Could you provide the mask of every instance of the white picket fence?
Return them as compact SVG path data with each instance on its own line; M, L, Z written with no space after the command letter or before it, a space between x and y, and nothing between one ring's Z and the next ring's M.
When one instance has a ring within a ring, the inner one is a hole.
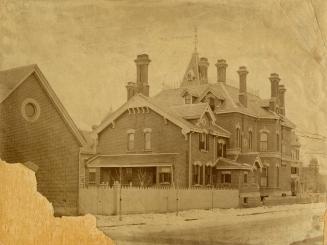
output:
M189 188L180 189L170 188L153 188L131 187L121 187L117 185L113 187L101 186L90 186L86 188L81 188L79 192L79 210L80 214L84 214L88 213L95 214L112 215L121 213L124 214L138 213L161 212L161 213L178 211L182 210L197 209L226 208L234 208L239 207L239 191L236 189L211 189Z

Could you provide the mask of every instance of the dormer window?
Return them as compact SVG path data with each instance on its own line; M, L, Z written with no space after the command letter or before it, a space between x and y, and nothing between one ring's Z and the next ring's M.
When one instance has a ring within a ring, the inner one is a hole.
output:
M213 112L215 108L215 99L211 97L209 99L208 97L208 102L210 107Z
M188 94L187 95L186 94L184 98L185 100L185 104L192 104L193 100L192 95Z
M224 100L220 99L219 98L216 102L216 107L221 108L223 106Z
M187 73L187 80L189 81L193 81L195 78L194 72L191 70Z

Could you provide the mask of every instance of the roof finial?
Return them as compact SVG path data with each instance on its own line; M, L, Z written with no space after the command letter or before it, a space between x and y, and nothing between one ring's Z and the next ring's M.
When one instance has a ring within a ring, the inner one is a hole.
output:
M194 30L194 51L196 54L197 51L198 41L197 28L195 25Z

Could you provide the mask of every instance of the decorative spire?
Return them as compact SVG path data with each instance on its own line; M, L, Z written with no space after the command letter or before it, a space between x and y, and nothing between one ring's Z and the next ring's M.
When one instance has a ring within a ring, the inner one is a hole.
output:
M194 52L197 53L198 39L197 31L197 27L195 25L194 30Z

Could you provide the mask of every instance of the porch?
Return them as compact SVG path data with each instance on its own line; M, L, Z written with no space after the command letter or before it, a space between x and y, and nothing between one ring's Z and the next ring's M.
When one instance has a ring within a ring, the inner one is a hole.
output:
M112 186L116 183L121 183L122 186L149 187L156 186L170 186L173 182L173 170L176 154L169 153L161 154L149 153L151 154L133 154L111 155L98 155L91 158L87 161L86 168L86 175L85 177L87 185L97 185Z

